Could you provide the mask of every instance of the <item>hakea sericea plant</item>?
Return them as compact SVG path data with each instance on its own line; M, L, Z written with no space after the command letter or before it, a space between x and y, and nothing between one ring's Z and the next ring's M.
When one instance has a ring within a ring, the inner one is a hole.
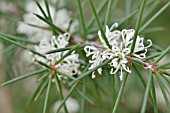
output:
M82 97L81 112L82 113L84 112L85 105L85 101L94 104L90 97L86 95L88 91L86 89L87 85L86 84L88 75L94 79L98 74L103 75L108 74L111 79L117 80L114 75L119 75L121 82L119 93L115 90L116 84L113 84L112 88L113 92L112 96L118 93L117 97L113 101L112 113L116 113L128 76L128 74L136 75L139 79L145 89L145 93L143 103L141 109L141 113L145 113L148 98L153 105L154 113L158 113L158 108L156 101L157 100L154 86L155 78L157 79L170 113L170 103L166 92L168 92L167 83L170 83L164 75L170 75L168 71L169 62L160 65L159 62L170 50L170 46L164 50L155 44L149 39L141 37L144 30L170 5L170 1L164 6L150 19L142 26L141 22L143 15L144 8L156 1L149 1L143 0L140 8L131 13L122 21L115 23L110 27L109 19L111 16L112 7L112 0L105 0L97 12L92 1L93 0L89 0L93 15L87 25L83 13L83 8L87 2L81 3L81 0L77 0L79 11L82 32L78 28L79 24L77 19L72 18L72 13L63 8L56 11L55 7L50 5L47 0L43 2L33 1L27 3L26 11L27 13L23 15L23 22L18 23L17 32L28 36L28 39L23 39L2 33L0 34L0 38L5 40L34 54L32 57L34 63L38 63L41 69L13 79L1 84L3 85L7 85L34 75L42 74L38 80L40 82L31 99L35 101L43 94L44 89L47 89L43 109L43 113L46 113L49 96L53 82L57 86L57 90L62 100L57 106L56 111L58 113L63 105L65 113L69 112L67 108L68 106L66 100L71 97L74 90ZM139 14L135 29L125 29L129 26L121 30L118 25L127 24L139 10ZM108 6L104 25L100 20L98 15L102 13L106 4L108 2ZM147 77L147 84L143 76L137 68L141 66L144 71L148 71L149 75ZM66 96L63 94L63 90L68 88L69 90ZM94 25L94 29L90 29L93 25L96 20L98 28ZM90 40L88 37L91 32L93 37ZM156 52L155 54L151 54L150 50ZM92 80L96 86L97 84L96 80ZM28 46L22 43L32 44ZM114 7L116 7L116 0L115 0ZM97 38L94 36L98 34ZM78 14L77 12L74 17ZM151 88L151 83L152 85L152 91ZM82 90L79 89L81 86Z

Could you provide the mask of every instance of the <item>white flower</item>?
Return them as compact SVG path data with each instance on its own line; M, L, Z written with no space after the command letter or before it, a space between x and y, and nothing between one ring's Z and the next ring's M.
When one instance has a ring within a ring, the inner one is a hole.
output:
M126 58L126 56L130 53L130 49L128 48L126 48L124 49L122 41L119 46L115 41L115 46L112 47L112 50L115 56L113 57L117 57L113 59L110 64L112 66L116 69L115 70L112 68L110 73L113 74L115 74L120 68L121 72L120 78L122 81L123 75L122 70L125 69L123 70L129 73L131 73L130 69L128 68L130 67L126 67L126 65L128 62Z
M116 69L115 70L112 68L110 73L113 74L118 73L116 72L120 69L121 70L120 79L121 81L123 78L123 70L124 70L129 73L131 73L131 69L130 71L129 67L126 66L126 65L128 62L126 58L122 58L121 60L118 58L116 58L112 60L110 64L112 66ZM120 61L119 62L119 60L120 60Z
M123 29L121 34L122 36L123 44L125 48L129 47L132 43L133 40L132 40L134 36L135 31L133 30L135 29L128 29L130 30Z
M69 42L68 42L70 38L70 34L68 33L64 33L66 34L60 34L56 39L53 35L52 41L53 39L53 44L55 44L56 44L58 48L63 48L69 44ZM54 46L55 45L53 45L53 46Z
M70 26L69 32L71 33L75 32L79 25L79 21L76 19L72 19L72 12L70 11L66 11L68 10L64 8L59 10L56 12L55 20L54 18L54 24L64 30L67 30Z
M28 51L22 51L21 55L19 56L21 56L20 60L24 63L28 65L30 65L32 62L32 55L34 55L30 52Z
M39 41L44 38L47 38L52 36L52 33L50 31L35 27L28 25L27 24L37 25L38 26L42 27L49 28L49 25L44 22L35 16L33 13L35 13L39 15L43 16L43 15L38 7L34 1L28 1L26 5L26 10L28 12L23 15L23 22L21 22L18 24L17 31L18 33L25 34L28 36L31 41ZM54 18L54 15L53 17L55 10L55 8L50 5L49 5L51 16L52 14L52 18ZM45 13L47 14L46 8L44 3L41 0L40 4Z
M116 23L112 25L110 29L108 28L110 27L106 26L106 30L105 34L108 41L111 46L111 49L108 47L103 39L100 29L98 32L98 35L102 44L103 45L105 49L104 50L93 46L86 46L84 49L86 53L86 56L92 56L92 60L88 61L91 63L91 67L88 69L91 69L97 66L105 60L107 59L111 59L113 60L109 63L112 68L110 72L112 74L114 74L118 72L119 69L121 73L120 76L121 81L123 78L123 71L125 71L129 73L131 73L131 71L127 65L128 61L126 58L130 53L130 51L132 44L135 32L134 29L127 29L129 30L123 29L122 31L116 30L112 30L117 27L118 27L118 24ZM146 57L147 49L147 48L151 46L152 44L151 40L147 40L151 43L147 46L144 46L144 38L139 36L137 36L136 43L133 54L133 56L139 59L143 59ZM99 74L101 74L101 68L98 69ZM94 71L92 75L94 78Z
M147 41L151 43L149 45L145 47L144 44L144 38L139 36L137 36L136 42L133 54L134 56L140 59L144 59L146 57L147 49L148 48L152 45L152 41L148 39ZM125 48L129 48L130 49L132 45L134 35L135 31L133 29L129 29L129 30L124 29L123 31L122 29L122 38L124 45Z
M32 42L33 41L38 41L38 43L41 39L46 38L49 40L48 38L52 36L52 32L51 31L46 29L41 29L44 28L50 28L50 26L46 23L41 20L32 13L35 13L39 15L44 17L41 11L38 7L34 1L30 1L26 3L26 8L27 14L26 12L23 16L23 22L19 22L17 29L17 32L22 34L26 34ZM79 26L79 23L77 19L72 19L72 12L65 9L64 8L57 11L55 11L55 7L54 7L50 5L49 4L49 8L52 19L54 24L63 30L72 33L76 31L78 26ZM39 3L41 6L43 10L46 14L46 15L48 14L44 2L40 1ZM43 28L34 27L27 24L29 24L35 25L41 27ZM68 29L69 27L69 31Z
M42 54L46 55L46 56L48 60L47 60L44 58L40 56L36 55L36 59L45 63L52 61L54 63L61 58L61 54L62 56L61 52L59 52L47 55L46 53L50 51L58 48L62 48L68 45L69 41L68 43L70 36L70 34L68 33L64 33L66 34L60 34L57 38L54 36L53 35L50 42L47 38L42 39L40 42L39 46L35 46L36 51L37 51Z
M92 60L89 60L89 63L92 65L88 68L91 69L92 69L97 66L105 60L108 59L112 58L112 55L114 54L110 53L109 54L109 50L102 51L99 49L93 46L85 46L84 50L86 53L86 55L87 57L91 56L92 58ZM102 68L98 68L97 70L100 75L102 72ZM96 76L93 71L92 76L93 80Z
M80 107L78 102L76 102L78 101L73 98L69 97L66 101L66 106L68 110L69 113L77 113L79 111ZM60 105L62 101L60 100L58 100L53 106L51 110L52 110L52 113L56 113L58 108ZM64 108L62 107L59 113L65 113Z
M58 65L57 66L57 67L59 71L64 73L68 75L72 75L71 76L75 75L79 73L78 70L78 69L80 65L78 62L79 62L79 55L78 54L74 54L74 53L70 55L63 60L63 63L62 63Z
M42 56L35 55L35 59L38 61L40 61L49 65L54 65L55 63L55 68L62 72L71 76L72 76L78 73L78 69L80 65L79 62L79 55L74 53L75 52L70 53L72 54L63 59L63 61L57 64L56 63L61 57L65 55L68 51L54 53L50 54L45 54L48 52L52 50L54 50L58 48L62 48L67 46L69 44L68 40L69 42L70 34L68 33L64 33L66 34L61 34L56 38L54 35L51 39L51 41L48 41L46 38L41 40L39 46L35 46L36 51L46 56L46 58L40 57Z

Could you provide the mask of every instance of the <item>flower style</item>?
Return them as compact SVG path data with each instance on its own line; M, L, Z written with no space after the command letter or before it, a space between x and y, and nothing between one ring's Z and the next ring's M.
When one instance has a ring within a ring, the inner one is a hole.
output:
M135 33L134 29L127 29L129 30L123 29L122 31L118 30L114 30L118 25L119 24L115 23L109 28L106 24L106 30L105 35L108 41L111 46L111 49L108 48L106 44L102 37L100 29L98 32L98 35L102 45L103 45L105 49L99 49L93 46L86 46L84 49L86 53L86 56L92 56L92 60L89 61L90 64L91 62L91 67L88 69L91 69L95 67L101 63L105 60L110 59L112 59L113 60L109 63L111 67L112 67L110 73L112 74L116 74L120 69L120 78L122 81L123 77L123 71L125 71L129 73L131 73L131 71L129 67L127 65L128 61L126 57L127 56L130 54L130 50L132 45L134 34ZM145 58L146 56L147 50L152 44L151 40L148 39L147 41L151 43L149 45L145 47L144 44L144 38L139 36L137 36L136 44L134 49L133 56L141 60ZM99 68L98 72L101 74L102 68ZM94 73L93 71L92 77L94 78Z
M118 27L118 23L114 23L111 27L109 30L109 28L106 24L106 30L105 34L110 45L112 46L112 44L113 44L115 40L119 40L121 36L121 31L117 30L111 31L114 29L117 27ZM100 40L104 46L104 47L108 48L104 40L103 39L102 35L100 30L98 31L98 35L100 39Z
M68 33L64 33L66 34L60 34L57 38L54 36L52 36L51 41L48 41L46 38L41 40L39 46L35 46L35 50L40 53L46 56L46 58L40 57L42 56L35 55L35 59L38 61L40 61L49 65L55 65L55 69L59 69L57 70L60 71L64 73L72 76L78 73L78 69L80 65L79 62L79 55L74 53L73 51L72 54L63 59L63 61L59 63L56 62L65 55L68 51L54 53L50 54L45 54L48 52L55 49L60 48L66 47L69 43L68 40L69 42L70 34Z
M92 58L93 59L88 62L92 64L91 65L89 68L90 69L92 69L97 66L104 61L104 60L109 59L112 57L112 54L107 51L109 50L102 51L99 49L93 46L85 46L85 48L84 49L87 54L86 55L87 57L91 56ZM97 70L100 75L102 72L102 68L100 68L98 69ZM93 80L96 76L93 71L92 76Z
M137 36L136 42L133 54L134 56L140 59L144 59L146 57L147 49L148 48L152 45L152 41L150 39L146 40L151 43L149 45L145 47L144 44L144 38L139 36ZM122 39L125 46L125 48L129 48L130 50L132 43L135 31L132 29L128 30L124 29L123 31L122 29Z
M92 60L91 60L88 62L93 64L88 68L91 69L92 69L101 63L102 63L103 59L102 58L102 52L97 48L93 46L86 46L84 49L87 54L85 55L88 57L92 55ZM100 67L98 70L97 68L98 73L101 74L102 70ZM93 71L92 76L92 78L95 78L95 75Z

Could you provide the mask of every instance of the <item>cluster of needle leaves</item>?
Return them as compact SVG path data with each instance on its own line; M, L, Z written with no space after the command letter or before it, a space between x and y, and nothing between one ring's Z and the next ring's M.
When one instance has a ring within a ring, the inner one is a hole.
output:
M160 27L155 27L149 28L149 25L165 10L170 6L170 2L168 2L161 8L150 18L148 19L152 13L157 4L157 0L140 0L132 10L131 8L132 0L126 0L126 13L125 17L115 20L114 19L119 0L102 0L99 6L96 8L93 0L76 0L77 4L77 11L74 15L75 18L79 18L80 22L80 27L71 37L72 41L75 37L75 34L79 34L84 42L93 40L92 41L97 42L99 39L95 37L99 29L100 30L103 38L107 45L110 47L109 43L105 35L104 31L105 25L111 25L114 21L119 23L118 29L124 28L128 28L133 19L137 16L135 28L135 33L134 38L131 49L131 54L133 54L137 36L142 35L149 32L158 32L162 30ZM38 61L39 64L46 67L18 77L8 81L2 84L2 87L24 79L37 75L41 75L38 80L38 84L36 89L31 97L30 101L37 101L38 99L44 92L46 88L43 110L42 108L43 113L47 113L47 107L50 96L49 96L52 89L52 85L55 85L59 95L62 101L58 108L56 112L58 113L63 106L66 113L69 112L67 107L65 103L68 98L75 92L82 98L81 107L81 113L85 113L85 100L91 104L95 104L95 101L93 101L92 97L87 96L87 85L90 78L91 73L100 68L104 69L103 75L107 75L116 81L118 76L109 74L110 68L107 67L107 64L112 60L107 60L102 63L94 68L89 70L88 69L90 65L88 62L88 58L84 57L85 55L83 49L86 43L75 43L63 48L57 49L49 52L46 54L50 54L68 50L68 52L56 63L59 63L74 51L78 52L80 56L81 60L81 74L77 77L73 77L64 73L54 69L53 67ZM170 62L159 63L164 56L170 54L170 46L165 49L165 50L158 46L153 43L152 47L148 50L148 54L144 61L140 61L132 57L126 57L131 63L130 67L134 75L134 77L138 78L145 89L143 103L141 106L141 113L145 113L147 105L147 102L149 102L153 105L154 113L158 113L159 109L157 105L157 101L155 87L155 83L158 83L162 92L164 98L169 112L170 112L170 101L168 95L170 92L168 86L170 82L169 78L170 74L168 70L170 67ZM3 33L0 33L0 39L3 40L32 53L40 56L46 58L44 55L36 51L27 45L36 45L39 43L32 42L27 39ZM46 4L47 14L43 11L41 6L38 1L35 1L44 16L41 16L37 14L34 14L35 16L49 25L52 33L56 36L62 34L66 32L61 29L53 24L50 13L48 0L44 0L45 6ZM127 81L130 74L125 73L118 92L115 96L115 82L112 83L113 102L112 109L112 113L116 113ZM146 63L153 65L154 70L147 70L147 76L140 73L139 67L142 67L144 71ZM88 5L91 9L92 14L89 20L87 20L83 17L87 16L83 12L84 7ZM103 88L99 87L103 83L97 83L95 79L91 81L103 92ZM69 90L66 96L63 95L63 87ZM92 40L87 38L89 34L93 35L94 37ZM61 76L68 78L61 80L58 75L63 75ZM57 73L52 73L54 71ZM147 9L147 12L144 10ZM54 83L52 82L54 79Z

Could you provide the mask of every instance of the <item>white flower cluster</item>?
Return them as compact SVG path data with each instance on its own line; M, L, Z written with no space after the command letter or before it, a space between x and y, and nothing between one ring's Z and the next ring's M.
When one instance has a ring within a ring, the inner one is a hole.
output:
M121 81L123 78L123 70L129 73L131 73L131 71L127 65L128 61L126 57L127 56L130 54L130 50L132 45L134 34L135 33L134 29L127 29L129 30L123 29L122 31L118 30L112 30L119 26L117 25L119 24L115 23L111 26L110 30L108 26L106 26L106 30L105 34L108 41L111 46L111 48L108 47L103 39L101 32L100 30L98 33L98 35L102 44L104 47L105 48L101 48L93 46L87 46L84 48L87 57L91 56L91 60L88 62L92 64L91 65L89 69L91 69L95 67L107 59L111 59L113 60L109 63L112 68L110 72L112 74L114 74L118 72L119 69L121 73L120 76ZM151 40L146 40L150 42L151 43L147 46L144 46L144 38L139 36L137 36L136 43L133 54L133 56L139 59L142 59L146 57L147 49L147 48L151 46L152 44ZM100 75L102 71L102 68L100 68L97 70ZM93 71L92 76L92 78L95 78L95 75Z
M31 41L38 41L38 42L43 38L47 38L52 36L52 32L47 28L50 28L49 25L38 18L32 13L34 13L44 17L40 9L39 9L34 1L28 1L26 5L26 10L28 12L23 15L23 22L21 22L18 24L17 31L18 33L25 34L28 36ZM57 26L63 30L68 32L71 33L75 32L76 29L79 25L79 23L77 19L73 19L72 21L72 13L71 11L67 11L67 9L63 8L57 11L55 9L53 6L49 5L49 8L50 12L53 22L53 24ZM41 6L43 10L46 14L46 15L48 14L46 8L45 4L41 1L39 3ZM39 27L34 27L37 26ZM28 25L29 24L31 25ZM34 26L31 26L32 25Z
M63 61L59 63L56 62L65 55L68 51L54 53L50 54L45 54L48 52L52 50L54 50L58 48L62 48L67 46L69 44L68 40L69 42L70 34L68 33L64 33L66 34L60 34L58 37L52 36L51 41L49 41L45 38L41 40L39 46L35 46L35 50L40 53L46 56L46 58L44 58L38 55L35 55L35 59L38 61L40 61L46 64L53 66L55 66L54 68L64 73L72 76L78 73L78 69L80 65L79 62L79 55L74 53L73 51L72 54L63 59Z

